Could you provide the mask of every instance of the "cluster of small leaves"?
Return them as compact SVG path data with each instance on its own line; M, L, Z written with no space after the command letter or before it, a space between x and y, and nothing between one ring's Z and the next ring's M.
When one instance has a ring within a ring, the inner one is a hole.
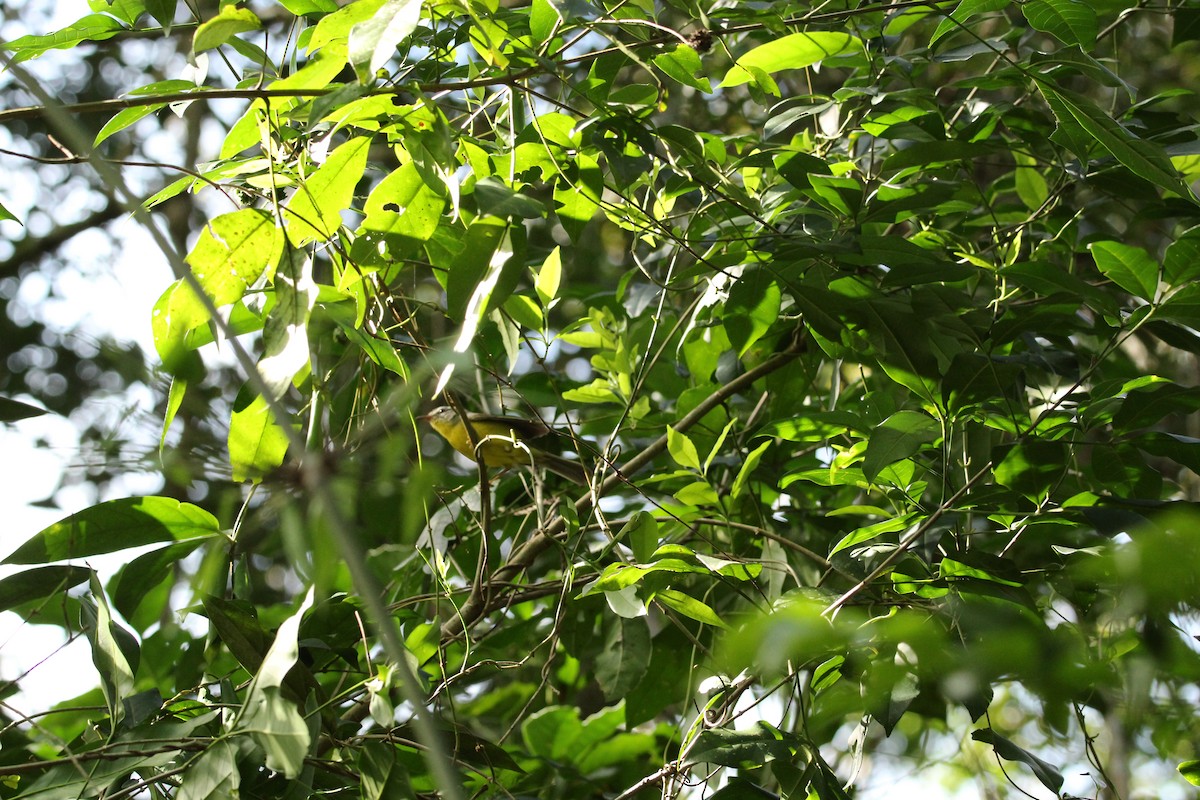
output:
M843 798L870 735L938 731L963 711L970 735L1023 783L1062 792L1067 765L1112 784L1089 724L1149 734L1157 752L1195 781L1192 716L1167 710L1200 680L1191 634L1198 594L1196 390L1187 380L1200 352L1200 207L1188 186L1200 170L1187 90L1122 58L1135 31L1172 64L1187 64L1200 6L1149 17L1136 4L1051 0L871 5L613 3L281 0L280 4L232 4L185 24L173 2L94 2L92 15L61 31L7 43L10 61L136 33L186 34L192 62L219 58L233 79L155 81L118 99L94 143L102 150L174 103L244 100L217 153L146 200L147 209L192 192L219 203L153 311L155 342L170 385L163 439L184 399L204 385L203 347L236 336L257 363L228 415L231 478L256 488L239 511L150 496L100 504L45 530L7 560L34 567L0 583L0 606L88 635L103 685L34 726L9 728L0 767L16 796L413 796L677 795L708 780L718 797ZM422 400L444 392L465 408L545 415L590 468L590 486L573 490L534 470L458 470L413 421ZM429 760L443 757L404 701L406 676L378 632L397 625L457 783L440 782ZM384 583L385 618L371 613L373 592L343 560L350 545ZM145 545L105 586L80 560ZM1016 694L1037 724L1001 724L989 712ZM1057 765L1033 751L1041 741L1071 753Z

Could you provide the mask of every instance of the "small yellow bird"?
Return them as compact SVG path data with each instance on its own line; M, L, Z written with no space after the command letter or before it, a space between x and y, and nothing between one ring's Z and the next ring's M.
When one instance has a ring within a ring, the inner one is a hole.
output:
M478 461L476 454L480 454L486 467L504 468L532 463L579 484L587 484L586 471L581 463L534 447L527 441L546 435L551 429L544 422L517 417L467 413L466 418L474 434L474 442L457 410L448 406L441 406L418 418L424 420L457 451L473 461Z

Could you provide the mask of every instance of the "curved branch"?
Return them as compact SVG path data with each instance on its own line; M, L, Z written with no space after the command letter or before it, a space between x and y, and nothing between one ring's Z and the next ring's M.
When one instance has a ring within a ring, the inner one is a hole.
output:
M507 562L495 570L486 584L474 586L457 614L442 625L441 634L443 642L455 638L471 627L490 610L488 598L495 596L497 588L502 584L508 584L518 575L530 567L538 556L552 545L555 540L566 529L566 518L560 515L550 524L514 550ZM793 343L790 347L735 378L710 395L674 426L681 433L696 424L710 411L733 395L789 363L801 353L800 343ZM664 434L603 481L602 485L575 502L576 518L585 516L594 505L595 499L649 465L667 446L667 436Z

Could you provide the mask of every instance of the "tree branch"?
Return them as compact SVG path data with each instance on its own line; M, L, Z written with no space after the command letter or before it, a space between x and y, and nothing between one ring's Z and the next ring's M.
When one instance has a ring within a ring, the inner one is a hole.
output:
M441 634L443 642L456 637L472 626L490 610L488 598L495 597L499 586L510 582L529 567L540 554L545 551L566 528L566 518L560 515L550 524L514 550L508 561L494 572L486 584L472 586L471 592L456 615L443 624ZM789 363L802 352L799 344L794 344L788 349L773 356L754 368L740 375L710 395L674 426L677 431L683 432L697 423L710 411L728 398ZM650 464L667 446L667 436L664 434L603 481L597 489L575 502L576 517L580 519L592 509L595 497L601 496Z
M105 224L122 215L125 210L117 203L109 202L103 208L80 220L55 227L48 235L40 237L30 237L14 242L12 255L7 259L0 262L0 277L16 275L21 266L32 262L51 253L67 241L80 233Z

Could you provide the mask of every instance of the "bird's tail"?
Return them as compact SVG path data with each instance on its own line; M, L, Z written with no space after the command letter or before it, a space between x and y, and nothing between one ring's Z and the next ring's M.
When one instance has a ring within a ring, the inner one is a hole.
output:
M539 450L534 454L535 466L543 467L560 476L579 484L588 485L588 475L585 466L582 462Z

